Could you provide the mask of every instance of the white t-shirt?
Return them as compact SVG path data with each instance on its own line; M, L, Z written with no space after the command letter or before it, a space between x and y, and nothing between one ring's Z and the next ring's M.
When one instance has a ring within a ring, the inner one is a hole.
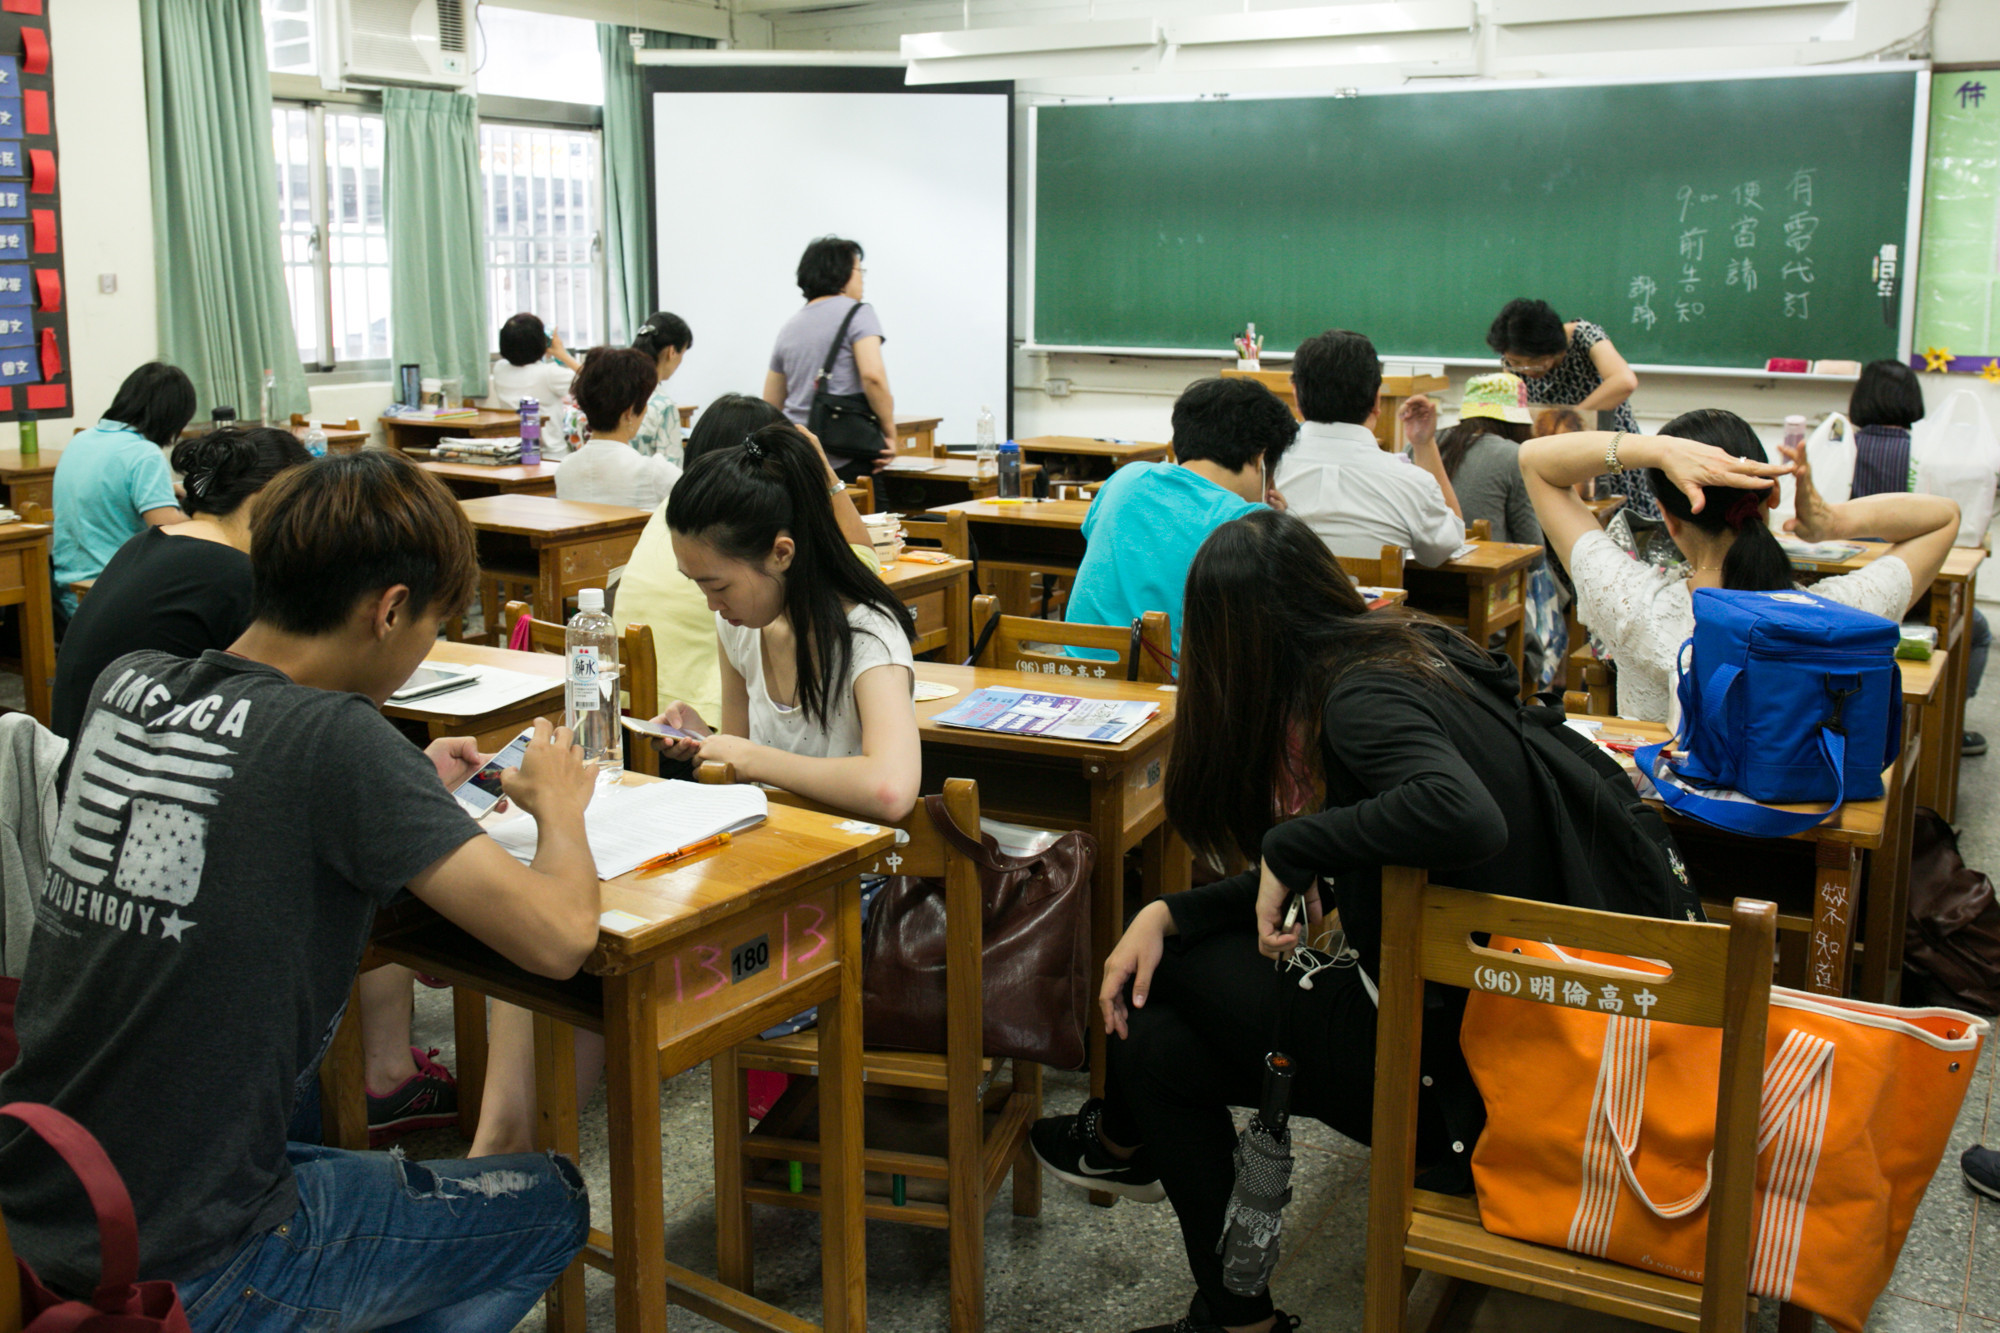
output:
M889 663L905 668L906 689L914 690L914 665L909 640L900 627L885 614L872 606L856 605L847 616L855 631L844 680L833 701L825 727L816 726L801 707L784 706L772 701L765 683L761 630L745 626L734 626L716 616L717 639L725 656L745 682L748 696L749 740L804 757L850 757L862 753L861 719L854 697L854 682L866 671Z
M1617 707L1621 716L1670 725L1670 704L1678 678L1678 656L1694 627L1692 595L1685 578L1630 556L1600 530L1592 530L1575 542L1568 566L1576 590L1578 618L1609 650L1617 665ZM1913 598L1911 570L1899 556L1882 556L1855 573L1815 582L1808 591L1838 603L1899 621Z
M514 365L503 357L493 364L490 373L489 393L483 404L489 408L500 410L516 410L523 398L535 398L545 418L560 422L562 403L570 392L575 373L559 362L546 359L524 366Z
M663 456L642 456L620 440L593 439L563 459L558 466L555 481L557 498L570 501L655 509L665 500L682 471Z
M1284 495L1289 513L1306 521L1336 555L1375 559L1383 546L1401 546L1423 566L1441 565L1466 540L1463 520L1444 503L1443 493L1434 477L1402 456L1385 453L1369 430L1354 424L1304 422L1295 443L1282 457L1272 485Z

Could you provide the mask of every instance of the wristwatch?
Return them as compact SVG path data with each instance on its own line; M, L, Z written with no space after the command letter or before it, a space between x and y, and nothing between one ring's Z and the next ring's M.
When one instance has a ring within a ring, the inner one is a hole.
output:
M1625 469L1618 458L1618 445L1628 432L1621 431L1615 432L1607 447L1605 457L1605 471L1610 474L1621 474Z

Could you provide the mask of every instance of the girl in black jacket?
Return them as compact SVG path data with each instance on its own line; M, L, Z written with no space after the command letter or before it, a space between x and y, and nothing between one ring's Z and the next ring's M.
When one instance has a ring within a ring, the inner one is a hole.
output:
M1238 850L1259 868L1145 906L1107 960L1100 999L1111 1032L1108 1097L1034 1126L1031 1143L1046 1167L1073 1185L1174 1204L1198 1291L1186 1317L1141 1333L1207 1333L1297 1328L1296 1319L1275 1311L1268 1293L1243 1297L1224 1288L1217 1245L1233 1180L1231 1107L1258 1103L1265 1052L1284 1048L1296 1061L1291 1108L1364 1143L1370 1139L1376 1022L1372 980L1379 968L1381 866L1425 866L1456 887L1544 900L1556 898L1553 845L1511 717L1518 678L1510 665L1445 627L1405 612L1372 612L1308 525L1281 512L1259 511L1219 527L1201 547L1188 576L1178 725L1165 795L1169 819L1197 853L1215 862ZM1432 1188L1469 1189L1469 1154L1484 1115L1456 1047L1463 992L1432 996L1418 1150ZM1322 941L1321 895L1329 890L1353 956L1314 975L1287 959L1300 944ZM1293 896L1305 896L1309 926L1288 931L1281 924Z

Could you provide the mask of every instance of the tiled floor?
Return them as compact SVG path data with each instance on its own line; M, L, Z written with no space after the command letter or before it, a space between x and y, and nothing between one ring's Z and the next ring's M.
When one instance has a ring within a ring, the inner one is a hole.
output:
M1190 1293L1174 1217L1165 1205L1094 1209L1078 1194L1050 1180L1039 1218L1014 1218L1005 1190L987 1220L987 1327L994 1333L1119 1333L1177 1317ZM1955 1164L1960 1149L1990 1134L2000 1141L2000 1107L1992 1107L1995 1055L1988 1049L1933 1187L1918 1211L1894 1278L1867 1325L1868 1333L2000 1333L2000 1205L1981 1201L1962 1185ZM1312 1121L1297 1123L1298 1165L1284 1256L1273 1286L1281 1306L1303 1317L1305 1333L1343 1333L1360 1328L1367 1151ZM669 1252L679 1263L713 1272L714 1248L710 1114L706 1071L696 1071L662 1085ZM870 1222L867 1235L870 1327L880 1333L942 1333L947 1324L946 1246L943 1232ZM758 1295L814 1321L819 1307L818 1225L814 1215L759 1208L755 1216ZM1625 1333L1641 1326L1486 1289L1460 1296L1444 1325L1455 1333ZM2000 873L2000 753L1965 762L1959 821L1967 864ZM604 1225L608 1172L601 1095L584 1113L584 1166ZM449 994L420 989L417 1040L452 1055ZM1081 1076L1051 1075L1047 1099L1051 1111L1071 1110L1085 1095ZM412 1156L461 1156L464 1143L448 1130L406 1141ZM1970 724L2000 742L2000 689L1972 701ZM590 1327L612 1328L609 1280L589 1274ZM674 1333L710 1333L716 1326L676 1309L669 1314ZM0 704L19 691L19 680L0 676ZM1763 1333L1775 1329L1775 1311L1767 1311ZM539 1312L522 1327L540 1330Z

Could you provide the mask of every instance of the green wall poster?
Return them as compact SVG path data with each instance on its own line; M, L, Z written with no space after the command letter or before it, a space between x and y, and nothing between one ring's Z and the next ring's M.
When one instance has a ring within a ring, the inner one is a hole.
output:
M1933 75L1924 208L1917 282L1918 305L1912 364L1922 370L1976 373L2000 383L2000 69L1940 72Z

